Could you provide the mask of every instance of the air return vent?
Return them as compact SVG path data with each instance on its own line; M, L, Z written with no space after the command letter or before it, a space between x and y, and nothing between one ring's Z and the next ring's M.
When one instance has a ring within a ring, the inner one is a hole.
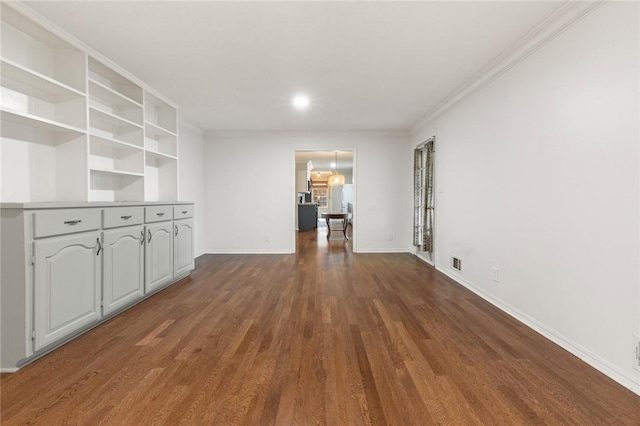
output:
M454 257L452 257L452 267L457 270L461 271L461 259Z

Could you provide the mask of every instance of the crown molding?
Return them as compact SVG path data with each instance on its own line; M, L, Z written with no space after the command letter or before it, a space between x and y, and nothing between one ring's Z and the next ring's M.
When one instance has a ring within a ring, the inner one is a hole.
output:
M587 1L577 0L575 1L566 1L550 15L498 56L491 61L455 90L448 95L426 114L410 129L414 134L418 128L433 120L448 110L454 105L474 91L489 83L521 62L603 4L609 0Z
M281 136L286 138L299 137L319 136L328 137L402 137L406 138L410 136L410 132L406 130L347 130L343 131L339 130L206 130L204 135L208 138L228 138L251 137L276 137Z
M205 131L193 124L180 118L179 119L179 126L183 126L183 128L196 134L203 137L205 136Z

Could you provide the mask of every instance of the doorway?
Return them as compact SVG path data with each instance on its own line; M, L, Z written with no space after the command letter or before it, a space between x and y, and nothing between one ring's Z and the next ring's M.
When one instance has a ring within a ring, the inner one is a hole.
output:
M294 150L294 192L293 196L294 222L292 229L294 246L297 253L301 234L312 232L315 237L328 239L332 246L339 240L351 247L355 252L356 238L356 205L355 150ZM328 232L327 223L323 216L329 213L341 213L347 215L346 228L348 239L344 238L342 221L330 219L331 232Z

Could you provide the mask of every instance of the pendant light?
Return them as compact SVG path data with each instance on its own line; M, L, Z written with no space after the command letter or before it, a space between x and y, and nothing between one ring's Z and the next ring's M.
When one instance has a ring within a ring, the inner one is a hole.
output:
M328 177L328 181L327 182L328 186L340 186L345 184L345 176L337 172L337 166L338 162L337 157L338 152L336 150L335 155L335 168L331 175Z

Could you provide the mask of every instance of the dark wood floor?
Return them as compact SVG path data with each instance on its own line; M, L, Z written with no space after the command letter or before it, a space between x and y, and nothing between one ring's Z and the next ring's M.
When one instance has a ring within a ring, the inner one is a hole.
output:
M2 424L103 424L107 425L180 424L374 425L481 424L565 424L586 425L640 424L640 398L408 254L353 254L336 232L328 242L321 231L299 234L297 255L209 255L198 258L196 271L189 277L12 375L2 375Z

